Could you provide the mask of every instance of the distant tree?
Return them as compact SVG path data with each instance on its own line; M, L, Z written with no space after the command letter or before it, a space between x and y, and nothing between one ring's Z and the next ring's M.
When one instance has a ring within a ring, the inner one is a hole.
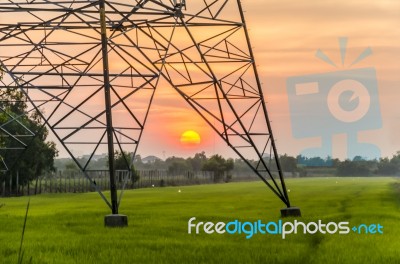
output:
M391 163L389 158L385 157L380 159L378 165L377 164L378 169L377 170L377 174L384 175L392 175L397 173L398 172L398 168L395 163L394 165L392 162Z
M158 170L167 170L168 168L165 162L166 161L164 161L160 159L156 159L153 163L152 165L151 163L152 168Z
M128 171L132 172L132 182L137 182L140 178L139 174L134 165L132 162L132 154L127 152L115 151L114 158L114 166L115 170ZM119 180L122 181L121 177Z
M251 168L244 160L240 159L235 159L234 162L234 167L232 171L233 172L237 175L246 176L255 175L254 171ZM254 167L258 166L257 165L257 162L254 160L246 160Z
M354 157L353 160L355 162L361 161L365 161L367 159L365 159L361 156L358 155Z
M129 170L131 166L131 162L132 156L130 153L126 152L115 151L114 160L114 166L116 170Z
M143 163L141 155L135 155L135 157L133 161L133 164L137 170L142 170L147 169L146 164Z
M181 173L186 171L190 170L190 166L187 161L183 158L172 156L174 157L167 158L166 162L168 169L168 173L171 174Z
M107 155L96 160L92 160L89 165L89 169L98 170L107 170L108 166L108 159Z
M283 171L288 172L294 173L298 170L297 166L297 162L296 158L287 155L287 154L283 154L285 155L280 156L279 160Z
M345 160L345 161L339 163L337 167L337 174L340 176L367 176L371 175L372 171L369 162L365 160L359 160L353 161L349 160Z
M65 169L69 171L79 171L79 169L75 162L72 160L70 161L68 161L65 165Z
M400 152L396 152L398 153L395 155L390 159L386 157L387 158L382 158L380 159L378 164L377 165L377 173L381 175L395 175L399 173L400 171Z
M224 174L229 172L233 170L234 168L234 163L233 159L229 159L227 160L222 157L223 156L217 155L212 155L204 164L202 170L205 171L213 171L214 173L214 180L215 182L219 182L224 179Z
M392 163L396 165L398 169L397 172L399 172L400 170L400 151L399 151L394 155L393 156L391 160L391 164Z
M332 167L337 168L337 167L340 163L340 160L338 158L334 158L333 160L332 158Z
M190 164L193 171L200 171L202 168L204 164L207 160L207 158L204 151L200 153L196 153L194 157L192 159L191 157L187 159L187 162Z
M331 157L329 156L328 155L325 159L320 157L307 157L300 155L299 155L295 158L297 159L297 163L308 167L329 167L333 166L333 161Z
M138 164L143 163L142 160L141 155L135 155L134 162Z

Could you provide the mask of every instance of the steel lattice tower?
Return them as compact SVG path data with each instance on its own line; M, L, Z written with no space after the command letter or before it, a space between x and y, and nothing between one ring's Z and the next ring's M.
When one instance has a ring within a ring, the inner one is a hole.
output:
M97 189L114 214L118 214L118 202L115 184L114 151L124 151L135 154L139 143L160 77L165 78L178 93L250 167L258 176L283 202L290 210L290 204L276 147L240 1L236 0L205 0L201 1L151 0L11 0L0 3L0 55L1 67L5 73L0 89L18 89L24 93L30 111L37 111L44 122L92 183L96 187L88 172L88 167L95 153L105 147L109 156L109 167L111 187L111 202ZM0 136L11 137L15 143L11 146L1 146L0 165L4 169L12 168L12 164L5 164L2 158L10 151L19 151L22 155L37 131L26 130L25 135L14 135L6 126L13 122L19 123L19 117L8 113L8 121L0 125ZM85 164L79 163L73 147L83 145L90 153L90 158ZM132 161L126 158L126 167L128 171ZM256 163L249 161L256 156Z

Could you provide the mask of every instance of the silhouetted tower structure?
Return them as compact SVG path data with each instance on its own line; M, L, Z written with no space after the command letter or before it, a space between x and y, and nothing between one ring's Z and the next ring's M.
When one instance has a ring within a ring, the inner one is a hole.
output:
M24 93L30 111L37 111L43 120L109 206L114 216L118 214L119 202L116 189L114 155L116 150L124 155L126 170L130 170L133 162L126 154L135 156L160 77L164 78L177 92L234 151L287 207L281 213L299 215L300 210L291 207L284 180L261 86L240 1L236 0L191 1L177 0L29 0L11 0L0 4L0 64L5 73L0 89L18 89ZM26 135L14 135L7 127L7 123L18 122L19 117L7 112L8 120L0 126L0 133L12 141L14 146L1 146L0 161L3 171L12 168L13 164L6 164L4 157L8 151L19 151L22 155L37 131L27 131ZM90 177L89 168L95 154L108 152L111 198L110 202ZM87 150L89 159L83 163L78 160L77 153L81 153L82 145Z

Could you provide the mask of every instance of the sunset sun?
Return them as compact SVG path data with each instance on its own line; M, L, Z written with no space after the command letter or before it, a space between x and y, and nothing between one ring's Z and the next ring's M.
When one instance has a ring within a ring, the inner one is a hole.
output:
M180 141L182 145L188 146L192 146L200 144L201 140L201 139L200 135L196 132L192 130L188 130L188 131L183 132L180 138Z

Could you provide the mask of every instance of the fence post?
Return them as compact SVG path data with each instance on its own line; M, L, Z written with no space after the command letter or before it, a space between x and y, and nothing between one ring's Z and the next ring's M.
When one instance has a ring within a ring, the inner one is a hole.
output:
M71 177L72 171L70 174L69 172L68 179L68 193L70 193L71 187Z
M10 185L9 187L10 197L12 193L12 172L10 172Z
M39 177L40 176L36 177L35 186L34 196L35 195L37 195L37 190Z
M82 185L83 189L83 192L86 192L87 186L86 188L87 179L83 177L85 176L82 175L81 176L83 179L83 187Z
M47 189L47 177L44 177L44 186L43 190L44 188L43 192L46 193Z
M16 194L18 197L19 191L18 193L19 185L19 172L17 169L16 180Z
M109 176L108 178L107 176L107 172L106 174L105 170L103 174L102 172L104 181L104 186L102 186L106 189L110 189L109 186L110 188L108 181Z
M104 171L104 176L105 182L104 180L105 184L105 188L108 189L110 189L110 183L108 182L108 178L110 177L107 177L107 173L105 172Z

